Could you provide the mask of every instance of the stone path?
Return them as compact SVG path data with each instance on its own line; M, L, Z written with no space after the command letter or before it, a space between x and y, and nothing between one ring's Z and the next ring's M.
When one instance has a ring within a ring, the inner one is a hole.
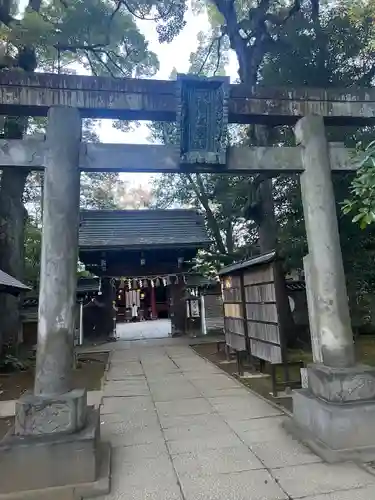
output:
M281 425L286 416L265 401L253 394L213 365L196 355L187 345L140 345L135 343L130 348L113 351L105 385L101 415L103 439L111 441L113 447L112 468L112 491L104 500L288 500L368 500L375 497L375 476L353 464L328 465L285 433Z
M116 330L117 335L120 340L133 340L166 338L170 336L171 332L171 321L168 319L160 319L160 320L136 322L137 323L117 323Z

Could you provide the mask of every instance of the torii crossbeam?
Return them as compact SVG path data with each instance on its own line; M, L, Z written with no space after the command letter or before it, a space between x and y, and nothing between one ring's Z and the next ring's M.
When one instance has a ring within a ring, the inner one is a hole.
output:
M178 83L174 81L167 81L144 79L98 77L88 76L14 72L0 72L0 114L7 114L23 116L46 116L49 108L56 105L79 107L82 117L101 118L117 118L125 120L175 121L178 107ZM254 94L246 85L231 85L229 93L228 116L230 123L264 123L272 125L293 124L301 117L311 114L322 115L328 123L337 125L362 124L371 123L375 118L375 89L352 88L348 89L336 89L302 88L298 89L258 88Z

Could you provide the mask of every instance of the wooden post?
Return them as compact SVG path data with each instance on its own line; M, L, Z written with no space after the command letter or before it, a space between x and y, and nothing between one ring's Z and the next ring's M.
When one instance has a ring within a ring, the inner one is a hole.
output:
M152 285L150 294L151 296L151 318L152 320L157 319L158 315L157 317L156 299L155 294L155 289Z

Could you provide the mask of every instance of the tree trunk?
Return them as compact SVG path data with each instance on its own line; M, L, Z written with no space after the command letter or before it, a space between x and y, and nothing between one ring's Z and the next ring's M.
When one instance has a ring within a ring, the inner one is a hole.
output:
M215 217L210 207L208 198L204 188L204 186L199 174L196 174L197 185L193 178L190 174L186 174L188 180L198 199L205 211L207 220L208 226L215 240L218 250L222 255L227 253L220 230Z
M259 245L261 253L265 253L277 249L277 224L275 215L272 188L272 179L265 178L260 184L259 189L260 198L259 203L259 211L260 213L258 229L259 235Z
M27 177L29 172L24 170L12 169L6 169L2 171L0 190L0 269L18 279L22 281L24 272L24 234L26 213L22 199ZM19 300L9 295L0 294L0 316L1 320L0 329L0 354L4 343L13 343L17 340L21 322ZM3 137L10 139L22 139L27 127L28 117L6 116L3 125L4 130ZM34 72L37 66L36 53L34 47L26 46L20 46L16 57L11 65L27 72ZM8 27L15 21L11 13L12 2L8 1L2 3L0 10L0 21ZM41 6L41 0L29 0L27 7L38 13Z
M0 203L0 269L14 277L22 281L24 276L24 232L26 215L26 211L23 205L22 200L23 193L28 172L22 169L4 169L1 178ZM0 314L1 320L0 343L0 349L3 344L14 343L17 339L20 326L20 320L19 299L7 294L0 294Z

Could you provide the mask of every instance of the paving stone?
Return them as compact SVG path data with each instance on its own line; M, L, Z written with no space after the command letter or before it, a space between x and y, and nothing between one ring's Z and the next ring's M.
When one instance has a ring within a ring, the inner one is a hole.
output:
M282 416L276 415L278 416L240 420L236 420L226 419L227 425L237 433L241 433L262 431L265 429L280 429L282 424L288 417Z
M174 384L173 383L169 385L154 384L150 384L150 389L152 396L153 400L156 402L173 401L177 399L186 399L197 398L202 397L200 393L195 387L188 383L184 383Z
M111 356L110 359L110 364L113 368L114 365L123 365L126 363L134 362L139 364L140 360L139 356L137 353L130 351L117 351L119 352L114 351Z
M184 372L185 377L190 380L194 381L194 385L202 384L207 386L212 384L217 387L221 387L224 385L227 387L233 387L233 385L237 386L237 383L229 377L225 375L222 371L214 372L215 373L208 372L204 369L205 370L196 370L189 372Z
M107 381L104 385L103 390L105 397L130 396L149 396L150 392L145 378L140 380L129 379L125 381L121 381L115 380Z
M154 377L159 377L163 375L174 374L181 373L179 369L173 364L171 364L168 366L162 365L158 366L156 365L147 367L146 365L144 368L144 372L146 375L148 379L152 379Z
M209 387L204 387L200 389L203 396L207 398L226 397L234 396L241 397L248 397L249 391L240 386L235 386L227 388L220 388L222 387L217 388L208 386Z
M254 404L249 404L241 408L235 408L221 404L220 406L216 405L213 405L213 408L222 416L225 421L232 421L237 420L241 421L245 420L254 419L284 415L282 411L275 408L270 405L265 404L259 404L255 401Z
M178 372L177 373L169 374L163 373L159 374L147 379L149 384L155 383L156 384L170 384L176 382L181 382L181 383L185 382L189 382L184 376L182 373Z
M147 444L160 442L164 440L164 438L160 427L156 421L152 426L143 425L145 426L133 425L127 425L127 423L105 424L101 426L101 433L103 440L111 442L112 446L127 446L139 444Z
M202 477L200 478L184 476L180 479L184 495L186 500L283 500L287 498L286 496L267 471L263 470L253 470L236 473L222 474Z
M180 489L177 484L169 486L165 485L156 485L141 485L131 486L123 488L115 489L108 495L96 500L182 500Z
M212 414L185 415L161 416L161 424L163 429L168 429L177 427L180 428L188 426L195 425L210 427L214 428L219 427L223 424L226 425L222 418L221 418L216 414L212 413Z
M167 374L172 374L176 372L181 373L181 371L178 367L173 361L166 357L166 361L161 359L160 361L151 359L150 361L143 360L141 361L143 368L145 372L164 372Z
M207 373L213 373L213 372L217 373L219 369L215 366L209 363L207 363L201 359L190 359L180 358L174 362L177 364L181 371L186 372L195 371L193 370L203 371L203 370Z
M334 464L316 463L318 464L301 465L294 467L286 467L276 470L272 470L272 474L279 482L282 488L293 498L298 498L332 492L342 490L358 488L370 485L375 485L375 477L352 463L338 464Z
M139 410L134 412L124 413L114 413L102 414L100 419L102 424L121 424L128 427L130 429L140 429L149 426L155 425L159 425L159 422L157 414L155 410L151 411Z
M101 424L110 423L119 423L124 421L124 415L120 413L114 413L102 414L101 412L100 419Z
M167 447L172 455L177 455L183 453L192 452L197 453L203 450L212 449L220 450L226 448L244 445L234 433L228 433L224 434L208 435L205 438L201 437L194 437L176 440L174 441L167 441Z
M107 379L114 380L120 380L130 376L144 375L142 365L138 362L125 362L122 364L117 364L110 365L110 369L107 374Z
M209 397L208 400L213 407L219 412L225 412L238 410L239 411L245 411L255 409L262 412L267 414L269 411L274 410L274 407L256 397L248 392L244 395L236 396L225 396Z
M179 477L185 476L196 477L225 473L238 472L248 470L262 469L264 466L247 447L243 445L232 447L227 447L219 453L217 449L205 449L198 452L192 452L176 455L172 457L174 466Z
M184 425L167 428L164 429L164 434L167 441L171 441L197 438L201 438L203 439L210 436L210 437L215 436L221 434L226 434L230 433L233 434L229 426L222 420L218 419L219 420L213 420L213 422L206 422L203 424L198 424L194 422L186 421Z
M216 375L222 375L223 373L219 368L213 367L207 367L203 365L190 365L189 367L188 363L185 368L180 368L181 372L188 378L193 378L197 379L196 376L200 374L202 378L205 377L212 377Z
M145 459L163 457L169 457L168 451L164 440L162 443L158 442L157 443L134 445L130 446L118 447L113 450L114 455L116 458L116 463L126 462L135 463Z
M145 484L149 485L156 484L154 485L172 484L176 483L176 477L172 463L169 456L163 455L157 457L140 459L130 462L116 461L116 454L114 454L112 458L112 488L117 489L126 488L130 485L141 485Z
M312 496L304 497L304 500L372 500L375 496L375 486L368 486L368 487L356 489L352 489L344 491L339 491L332 493L324 494L316 496Z
M152 401L151 397L145 397L104 397L101 409L101 414L112 413L117 413L130 414L136 411L154 411L154 405Z
M315 500L370 500L375 497L375 477L353 465L326 465L306 448L291 438L281 427L281 422L286 418L282 412L251 393L215 366L196 356L190 348L180 345L176 339L165 340L122 342L116 343L104 388L103 404L101 409L102 435L113 443L112 468L112 492L101 500L182 500L180 488L177 482L177 471L186 500L285 500L286 496L281 487L294 499ZM272 469L273 479L265 467Z
M271 442L260 443L256 443L249 445L251 449L262 462L269 468L274 468L291 466L303 464L312 464L317 462L321 462L320 458L314 454L307 448L295 440L288 436L287 438L275 440Z
M187 415L204 414L213 413L213 410L209 403L203 398L197 398L193 399L177 399L172 402L163 402L155 403L156 408L160 418L162 421L162 418L177 415Z
M284 440L291 440L291 437L286 432L282 426L282 422L286 419L282 417L247 420L247 428L244 426L246 430L236 429L232 427L236 432L244 443L250 446L257 443L263 443L276 441L281 439ZM251 426L252 422L256 425ZM268 425L265 421L268 421Z

